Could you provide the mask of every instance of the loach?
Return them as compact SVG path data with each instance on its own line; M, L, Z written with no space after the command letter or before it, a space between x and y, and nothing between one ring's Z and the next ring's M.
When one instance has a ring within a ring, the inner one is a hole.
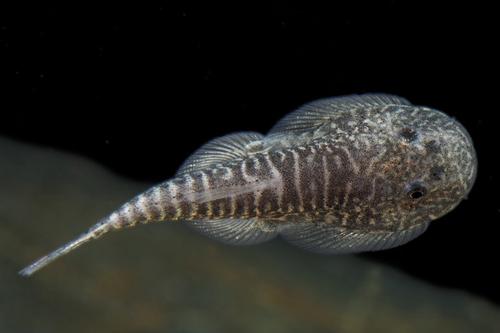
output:
M456 120L437 110L414 105L400 97L382 94L366 94L323 99L306 104L279 121L266 136L252 132L233 133L210 141L188 158L174 177L138 195L75 239L20 271L21 275L29 276L52 261L85 243L110 231L156 221L181 221L209 237L229 244L244 245L261 243L280 235L292 244L319 253L352 253L385 249L403 244L415 238L425 231L430 222L449 212L466 197L475 180L477 165L476 155L470 136Z

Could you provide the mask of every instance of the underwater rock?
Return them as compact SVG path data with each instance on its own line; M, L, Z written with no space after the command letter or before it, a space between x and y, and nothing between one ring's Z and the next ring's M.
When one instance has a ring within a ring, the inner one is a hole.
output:
M30 278L22 278L16 273L29 262L85 230L119 205L151 185L120 178L84 157L0 139L0 332L253 332L257 331L290 332L498 332L500 325L500 309L485 301L464 292L436 287L407 276L390 267L353 256L327 256L308 253L292 247L279 240L253 247L235 247L214 242L195 233L179 223L159 223L111 234L72 253Z

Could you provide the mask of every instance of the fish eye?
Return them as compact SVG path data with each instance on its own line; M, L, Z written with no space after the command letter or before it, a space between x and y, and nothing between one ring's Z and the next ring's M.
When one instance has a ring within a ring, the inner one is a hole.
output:
M417 138L417 132L413 129L409 127L405 127L401 129L400 134L407 142L412 142L416 140Z
M420 184L413 184L410 188L407 193L408 197L413 200L416 200L422 197L426 194L427 191L425 187Z

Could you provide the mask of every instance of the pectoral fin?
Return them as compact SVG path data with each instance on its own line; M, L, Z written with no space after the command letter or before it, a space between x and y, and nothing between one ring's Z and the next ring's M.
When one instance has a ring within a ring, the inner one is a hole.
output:
M428 223L420 224L406 230L389 232L391 231L367 232L350 230L323 223L303 223L305 224L292 225L282 231L281 233L284 239L293 244L302 248L313 252L331 254L350 253L354 253L370 251L376 251L396 247L412 240L423 233L428 228Z
M329 122L334 113L344 110L351 110L355 108L367 108L382 107L388 105L413 105L407 100L398 96L383 94L366 94L362 95L354 95L339 97L321 99L304 105L295 111L282 118L271 130L268 134L288 134L292 133L299 134L306 132L315 130Z

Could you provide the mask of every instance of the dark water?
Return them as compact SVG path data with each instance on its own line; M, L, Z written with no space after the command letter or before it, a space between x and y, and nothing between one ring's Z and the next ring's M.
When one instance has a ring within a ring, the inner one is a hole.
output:
M0 135L47 147L41 151L4 140L0 148L0 279L0 332L47 332L76 330L205 332L216 331L337 331L341 332L426 330L487 331L495 327L500 297L500 274L496 268L500 214L497 154L499 141L495 79L498 75L494 10L476 5L428 6L421 2L340 2L319 6L272 0L265 5L198 5L161 2L156 5L17 7L0 5L0 84ZM126 199L150 185L170 177L189 154L207 140L234 131L249 130L265 133L278 119L301 104L316 98L366 92L385 92L403 96L418 105L428 105L454 116L468 129L476 145L479 161L478 179L469 199L448 215L432 224L428 231L412 243L392 250L353 257L324 257L301 252L278 241L252 248L229 248L210 242L175 225L149 226L110 236L73 254L29 280L20 280L14 273L26 263L79 233ZM63 150L94 160L96 165L76 156L58 155Z

